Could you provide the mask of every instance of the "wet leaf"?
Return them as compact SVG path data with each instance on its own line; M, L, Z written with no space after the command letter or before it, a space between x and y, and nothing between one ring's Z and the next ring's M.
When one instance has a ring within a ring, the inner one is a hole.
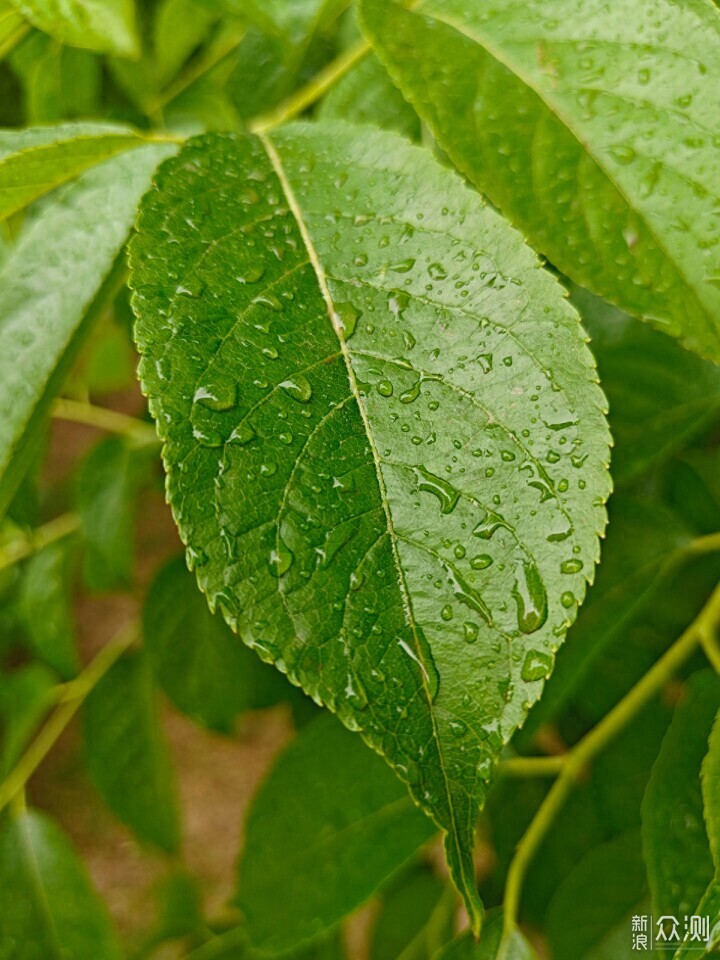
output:
M0 295L3 305L0 325L0 514L4 510L33 459L38 434L52 401L61 386L80 345L103 301L104 287L134 219L139 198L148 187L153 170L174 148L166 146L147 146L107 161L82 174L76 182L67 185L30 223L0 267Z
M4 218L63 183L75 177L87 168L146 141L130 128L112 124L90 123L70 123L52 126L0 131L0 218Z
M212 136L190 141L176 162L165 167L146 201L132 250L134 299L143 386L164 441L169 497L183 539L195 557L199 585L248 644L381 751L443 830L453 876L479 922L471 855L475 820L499 752L537 698L594 569L608 488L604 403L577 317L519 237L452 174L396 136L335 124L289 127L267 139Z
M555 265L574 280L631 313L646 319L703 355L720 360L720 286L716 255L720 230L714 207L719 172L720 107L712 91L720 70L720 16L712 3L677 4L672 0L640 0L632 5L601 0L516 0L492 4L463 0L434 0L415 13L387 0L362 0L364 25L378 55L453 161Z

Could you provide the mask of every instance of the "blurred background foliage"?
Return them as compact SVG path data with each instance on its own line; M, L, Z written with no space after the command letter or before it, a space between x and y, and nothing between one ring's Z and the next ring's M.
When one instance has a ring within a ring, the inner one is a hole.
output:
M254 955L246 943L246 922L273 952L317 960L428 960L462 925L433 830L380 759L246 648L211 614L188 573L164 498L156 438L136 385L128 292L118 284L74 360L33 462L0 527L0 702L3 829L0 844L0 928L5 925L2 957L177 958L228 960ZM340 56L352 65L313 109L318 115L378 124L433 146L432 139L371 54L361 56L355 12L344 0L152 0L87 3L82 23L60 14L61 4L1 1L0 10L0 125L9 128L93 118L175 133L242 129L251 118L275 109ZM720 576L716 534L720 527L720 370L580 289L573 289L610 403L616 489L602 565L541 700L507 754L557 755L576 742L624 695L697 614ZM674 709L686 701L683 679L706 665L700 653L599 759L572 796L531 867L521 918L541 955L562 960L630 958L629 917L651 910L640 830L642 800ZM482 820L477 869L485 905L499 905L513 848L548 790L545 779L498 775ZM40 870L60 952L23 952L23 929L36 922L36 870ZM2 221L2 257L47 200Z

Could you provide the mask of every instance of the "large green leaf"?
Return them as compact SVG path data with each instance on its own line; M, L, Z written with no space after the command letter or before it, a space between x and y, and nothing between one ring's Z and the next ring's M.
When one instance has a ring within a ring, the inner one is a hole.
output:
M163 689L179 709L213 729L230 733L238 714L245 710L270 705L294 690L278 673L238 642L219 613L211 614L203 597L195 588L183 557L178 557L162 569L149 591L143 615L145 646L156 676Z
M720 73L720 15L709 0L638 0L630 6L618 0L506 0L481 4L471 0L430 0L416 13L386 0L362 0L365 29L382 61L455 163L565 274L631 313L649 319L702 354L720 360L720 283L716 257L720 228L715 212L720 134L720 105L712 90Z
M53 398L60 388L84 335L103 300L103 287L123 245L134 218L139 199L148 188L153 170L174 148L168 145L146 146L107 161L83 173L76 182L67 185L32 220L0 267L0 298L3 304L0 325L0 513L4 512L34 454L36 438Z
M415 864L409 870L399 873L390 888L384 893L381 910L373 928L370 955L373 960L432 960L439 946L446 942L451 934L456 904L447 902L448 887L439 876L424 864Z
M0 957L17 960L120 960L120 951L103 904L92 887L84 869L67 839L56 825L40 812L30 811L8 820L0 834Z
M714 870L703 814L700 773L713 721L720 706L720 678L710 671L703 671L692 676L688 682L686 698L678 705L671 725L665 737L643 800L643 845L655 913L662 915L691 915L713 876Z
M144 205L132 255L141 377L163 440L170 501L183 539L195 560L200 586L247 642L384 754L421 804L445 831L452 874L479 922L471 855L475 820L494 761L539 694L596 561L608 487L605 406L577 317L517 234L427 153L392 135L336 123L287 127L269 139L212 136L189 142L177 162L166 165Z
M246 838L240 866L239 904L245 913L249 938L254 947L272 954L288 951L325 933L378 889L436 831L433 823L414 807L405 790L384 763L357 738L348 733L336 720L325 713L304 727L294 742L284 751L255 798L246 825ZM283 922L278 925L277 902L281 895Z
M110 808L142 839L169 853L177 852L179 845L179 819L174 778L149 669L141 654L130 654L117 661L93 689L84 705L84 723L88 769L97 787Z
M10 0L19 12L36 27L63 43L104 53L114 53L123 56L137 57L139 50L139 42L136 30L134 0Z
M4 218L88 168L108 158L148 141L130 128L114 124L92 123L71 123L59 125L0 131L0 218Z

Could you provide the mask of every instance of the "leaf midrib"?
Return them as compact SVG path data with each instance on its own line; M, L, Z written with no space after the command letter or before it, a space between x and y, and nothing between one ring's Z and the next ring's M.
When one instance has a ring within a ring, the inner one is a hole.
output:
M258 137L264 147L270 163L279 181L295 219L312 265L325 303L332 328L339 341L352 392L356 400L373 458L373 462L393 553L398 582L408 627L411 631L419 662L424 666L420 671L422 686L428 708L450 815L450 829L457 854L457 861L464 885L469 885L465 872L462 844L459 835L453 797L445 764L442 742L440 738L428 680L427 666L424 661L422 648L418 636L408 589L399 555L398 545L377 449L365 408L361 401L360 393L346 342L336 324L334 304L328 286L326 276L297 199L287 177L280 157L270 137L259 132Z
M699 308L707 323L707 332L720 342L720 338L712 323L712 312L710 306L706 304L686 274L684 268L668 251L662 239L658 236L654 225L648 221L644 212L630 202L625 190L591 148L591 144L585 139L560 107L548 99L544 90L532 81L512 60L484 35L446 15L440 16L438 11L432 11L432 18L455 30L462 36L481 47L497 62L503 66L539 98L551 114L555 116L597 166L624 201L628 209L634 213L641 221L665 258L673 267L682 281L687 292Z

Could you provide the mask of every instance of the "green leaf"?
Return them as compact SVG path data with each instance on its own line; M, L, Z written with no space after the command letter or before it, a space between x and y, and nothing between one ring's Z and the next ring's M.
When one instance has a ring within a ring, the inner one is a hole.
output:
M23 110L25 121L30 124L43 124L92 116L101 110L99 101L102 80L100 59L89 51L63 46L45 34L32 31L25 41L17 47L10 58L10 65L22 82L23 92Z
M8 674L1 674L0 693L0 724L2 748L0 752L0 775L5 776L12 770L49 709L53 705L57 678L44 664L33 663L17 669Z
M66 680L78 673L79 665L71 603L67 543L58 542L48 546L29 559L23 574L18 600L20 615L35 653Z
M43 814L30 810L6 822L0 834L0 956L21 960L88 960L119 960L121 954L105 908L92 887L86 872L67 839L56 825Z
M85 334L104 300L105 281L112 286L111 272L134 218L138 201L147 188L156 165L175 148L167 145L146 146L112 159L82 174L76 182L68 185L33 218L10 255L0 264L0 296L3 306L0 328L0 512L2 515L33 458L37 438L52 401L61 386Z
M364 123L395 131L412 140L420 140L420 123L416 114L403 98L374 54L370 54L336 83L322 101L318 113L319 117L326 120L345 119L355 123Z
M295 949L321 936L369 897L436 832L432 822L414 807L405 790L382 761L357 738L348 733L334 718L324 714L304 727L292 744L282 753L254 800L246 823L245 844L240 863L239 905L245 914L249 939L254 948L273 954ZM283 897L283 921L278 925L277 896Z
M479 917L471 854L475 821L495 759L538 696L596 561L608 484L604 403L576 315L516 233L426 153L393 135L337 123L289 126L269 139L212 136L189 142L177 162L165 166L145 203L132 256L142 382L165 445L169 498L183 539L196 557L199 585L247 643L383 753L426 810L446 832L450 867L477 924Z
M673 960L703 960L707 957L717 957L720 946L720 898L720 873L717 873L694 912L696 916L709 918L710 930L710 936L705 945L705 949L699 950L697 941L684 943L673 956Z
M639 831L635 830L618 836L591 851L567 876L555 893L548 909L546 930L552 949L553 960L581 960L603 940L604 936L642 902L646 893L647 884ZM625 934L630 940L630 927Z
M643 845L655 914L680 916L692 914L712 878L714 870L703 815L700 773L713 721L720 707L720 678L710 671L693 674L686 684L686 695L677 708L671 725L665 737L648 784L642 807Z
M489 914L479 942L477 942L470 931L462 934L436 954L434 960L537 960L537 955L520 931L516 929L503 938L503 916L501 912L494 911Z
M184 557L178 557L163 568L150 589L144 609L144 636L147 653L159 683L178 709L212 729L231 733L237 715L245 710L271 705L291 690L280 675L237 641L221 616L211 614L203 597L196 589L187 569Z
M593 353L597 359L601 382L609 400L611 428L615 442L613 453L613 477L617 485L635 478L683 447L720 419L720 368L681 348L675 340L624 314L583 290L576 288L571 296L591 337Z
M134 0L11 0L16 9L34 26L65 44L104 53L113 53L121 56L136 57L140 54L135 19Z
M77 479L77 509L81 519L85 547L84 568L85 581L91 589L102 591L131 585L134 569L134 526L136 479L133 451L122 437L110 437L101 441L94 447L81 466Z
M360 17L378 55L454 163L569 277L630 313L649 320L703 355L720 360L720 286L715 251L720 240L720 227L713 212L718 177L717 142L720 135L720 105L711 90L720 70L720 19L716 7L702 0L679 4L671 0L639 0L631 5L599 0L514 0L490 5L472 0L434 0L415 13L387 0L362 0Z
M373 929L370 954L373 960L430 960L435 952L433 945L445 943L451 933L455 903L450 904L450 909L442 910L449 889L427 865L416 865L410 870L399 874L383 897L382 910ZM436 921L436 910L442 914Z
M597 577L564 646L558 654L556 666L542 699L531 714L528 729L534 730L574 698L588 704L584 686L597 677L598 665L610 650L625 657L627 666L628 638L635 629L643 632L638 645L649 647L647 640L650 624L649 609L663 590L667 591L678 574L678 563L691 541L693 532L660 502L632 494L615 494L610 501L608 535ZM608 683L603 689L603 702L595 710L598 720L618 698ZM675 624L668 624L666 643L674 637ZM627 671L617 672L619 681L625 683ZM675 602L676 614L680 613L680 605ZM647 654L653 656L654 646Z
M75 177L84 170L115 155L147 141L130 128L114 124L88 123L71 123L53 126L33 127L20 130L0 130L0 218L5 218L61 184Z
M26 34L29 28L27 23L16 11L9 0L4 0L0 4L0 59L6 56Z
M142 839L169 853L177 852L179 845L179 822L173 773L157 707L154 688L146 662L140 654L131 654L117 661L94 688L84 704L84 723L88 769L101 794L114 813Z

